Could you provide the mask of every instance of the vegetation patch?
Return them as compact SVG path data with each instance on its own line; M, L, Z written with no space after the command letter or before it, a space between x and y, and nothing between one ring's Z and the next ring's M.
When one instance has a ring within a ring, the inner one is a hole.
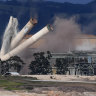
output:
M14 76L10 76L6 77L4 76L0 76L0 87L1 87L7 90L23 90L30 89L31 88L32 89L34 88L32 86L29 88L29 87L31 83L28 81L26 80L37 80L37 78L28 77ZM27 86L27 87L26 88L26 86Z

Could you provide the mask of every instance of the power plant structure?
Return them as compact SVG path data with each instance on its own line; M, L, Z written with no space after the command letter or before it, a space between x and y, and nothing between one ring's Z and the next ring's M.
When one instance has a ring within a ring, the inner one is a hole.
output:
M68 62L67 61L68 67L68 69L65 75L96 75L96 51L89 50L89 51L88 50L86 51L82 50L82 48L86 49L89 45L91 47L88 49L92 48L96 48L94 46L96 43L96 37L92 35L85 35L83 33L81 37L74 38L76 39L76 43L78 47L77 48L81 49L79 50L71 51L69 50L68 52L58 53L55 52L50 54L52 55L50 62L52 67L53 73L51 74L56 74L56 70L57 70L56 66L54 66L56 62L56 59L61 58L62 60L62 58L67 60ZM40 44L45 42L46 40L46 38L41 38L48 33L54 29L49 25L46 26L38 32L36 34L32 35L27 35L27 33L31 31L31 30L35 25L36 23L37 25L37 20L35 19L30 19L28 22L23 28L20 32L16 33L16 34L11 32L12 36L11 37L10 35L8 40L10 41L9 43L7 42L9 44L9 48L6 52L6 45L5 47L6 43L4 41L1 48L1 57L0 57L2 61L5 61L9 59L9 58L17 55L25 49L28 48L28 50L33 50L34 52L34 54L37 50ZM7 31L10 32L11 25L13 25L17 22L16 18L10 17L9 23L8 26ZM88 46L86 45L84 45L84 41L86 44L85 40L86 41L88 42ZM15 28L17 27L16 25Z
M67 61L68 67L67 67L68 69L66 73L66 75L81 75L92 76L96 75L96 51L95 51L96 49L88 50L89 49L88 47L92 48L93 45L95 49L96 44L95 46L96 42L96 36L92 35L84 35L83 33L83 35L77 38L75 38L77 43L77 45L79 45L82 50L77 50L71 51L69 50L68 52L58 53L52 53L52 57L51 60L52 58L51 62L53 63L53 70L54 68L55 72L53 72L53 74L57 74L56 73L57 68L54 66L56 62L56 59L65 59ZM83 42L84 42L86 41L88 42L88 46L85 44L83 48L81 48L83 44Z
M75 51L77 50L72 51L68 50L70 51L58 53L58 52L51 53L52 57L51 58L50 63L52 67L52 74L58 74L56 73L57 67L55 66L56 62L56 59L65 59L69 62L67 62L68 66L68 69L65 75L82 75L91 76L96 75L96 51L89 50L85 51L84 50L80 51L80 50ZM40 44L43 45L41 44L46 43L46 38L47 37L43 38L40 39L31 46L30 46L29 50L33 50L35 54L37 52L38 48L40 45ZM80 38L82 37L80 37L76 39L78 42L77 41L77 45L79 41L80 44L83 43L83 39L85 42L85 39L88 39L90 43L94 43L92 44L94 45L96 41L96 37L91 35L85 35L85 37ZM24 42L26 39L28 39L32 36L30 35L26 35Z
M56 63L56 59L61 58L65 58L68 62L67 61L68 67L68 72L67 70L66 75L82 75L91 76L96 75L96 51L70 51L72 52L60 53L52 53L52 56L51 61L54 65ZM53 69L57 70L58 69L54 66L53 65ZM54 72L53 74L55 74Z

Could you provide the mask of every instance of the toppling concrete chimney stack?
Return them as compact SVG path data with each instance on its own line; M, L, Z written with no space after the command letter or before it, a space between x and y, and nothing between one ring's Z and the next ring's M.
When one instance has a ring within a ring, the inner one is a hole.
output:
M27 31L23 29L23 31L20 32L24 34L17 35L16 37L19 36L20 39L18 40L18 38L15 39L16 40L16 43L15 43L15 40L14 43L12 43L14 46L11 46L11 48L14 48L13 50L1 57L1 60L4 61L8 60L10 57L17 55L19 53L24 50L26 48L35 43L36 41L39 40L41 37L45 35L49 32L53 30L53 28L50 25L45 26L45 27L31 37L27 40L21 44L17 46L16 48L13 47L16 46L16 44L19 44L17 43L18 41L23 40L21 38L24 37L24 36L28 32L28 30ZM31 29L33 27L31 26L31 28L28 28ZM26 31L25 34L23 32ZM18 34L19 34L19 33ZM15 43L15 44L14 43Z
M10 48L11 50L14 49L18 44L19 46L19 44L26 34L31 31L31 29L35 26L33 25L37 24L37 20L36 19L32 19L32 17L29 21L23 28L12 41L11 44Z

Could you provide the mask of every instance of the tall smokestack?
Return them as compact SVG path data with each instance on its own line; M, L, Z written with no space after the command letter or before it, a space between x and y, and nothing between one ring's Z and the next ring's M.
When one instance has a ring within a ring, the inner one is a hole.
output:
M5 56L1 57L1 60L4 61L8 60L9 58L16 55L22 51L26 48L33 44L39 39L50 31L54 29L49 25L46 26L38 32L31 37L27 40L18 46L7 54Z
M31 31L31 30L37 22L37 20L36 19L32 19L32 17L29 21L23 28L16 36L12 41L10 47L10 49L14 49L19 43L27 33Z

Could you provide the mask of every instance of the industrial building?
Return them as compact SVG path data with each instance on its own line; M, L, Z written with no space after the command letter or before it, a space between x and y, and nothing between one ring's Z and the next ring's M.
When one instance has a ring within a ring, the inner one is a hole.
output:
M96 75L96 51L71 51L73 52L59 53L52 53L52 60L55 64L56 59L59 58L67 58L69 60L68 65L68 72L65 74L70 75ZM71 59L71 63L70 61ZM54 68L56 68L55 66Z
M53 74L56 74L56 69L58 69L54 66L56 62L57 57L58 58L67 58L69 60L68 65L68 70L66 74L67 75L85 75L89 76L92 75L96 75L96 51L91 51L89 50L88 52L87 48L88 46L92 46L94 45L95 47L96 41L96 37L93 35L83 35L80 37L76 38L76 42L77 46L81 46L80 45L84 47L85 49L85 46L87 51L81 51L77 50L79 51L74 50L76 51L71 51L69 50L68 52L56 53L57 52L51 53L52 55L52 57L50 61L52 66L53 72ZM34 50L35 53L37 48L38 49L40 45L41 45L46 42L46 38L42 38L39 40L31 46L30 45L30 50ZM26 34L25 39L23 39L24 41L29 38L31 37L31 35L27 35ZM87 45L83 45L84 41L85 43L87 40L88 44ZM71 63L70 61L71 59Z

